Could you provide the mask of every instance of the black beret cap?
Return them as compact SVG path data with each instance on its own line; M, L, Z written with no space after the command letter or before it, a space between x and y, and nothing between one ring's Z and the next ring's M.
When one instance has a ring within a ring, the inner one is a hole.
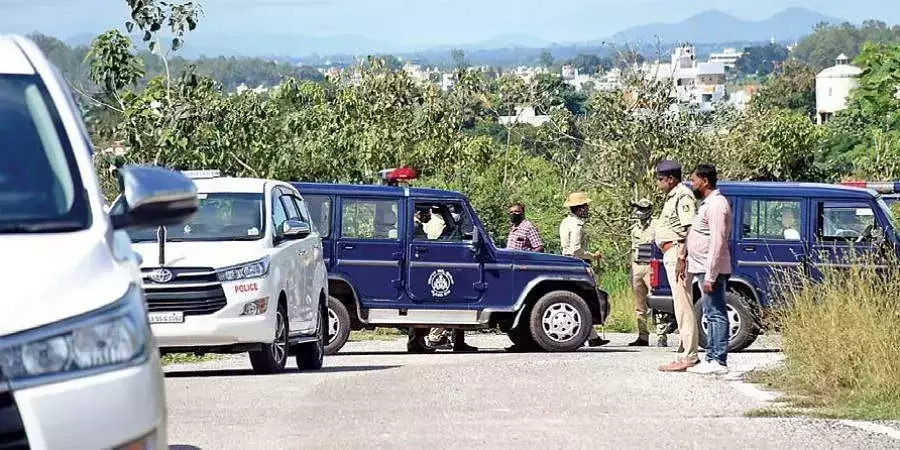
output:
M656 171L657 175L665 176L682 170L682 166L679 162L671 160L663 160L657 164Z

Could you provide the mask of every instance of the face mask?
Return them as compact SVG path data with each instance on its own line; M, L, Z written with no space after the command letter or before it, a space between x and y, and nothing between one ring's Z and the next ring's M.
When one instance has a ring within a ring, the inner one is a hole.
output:
M520 213L510 213L509 216L511 223L516 224L517 224L521 223L524 219L524 215Z
M421 223L425 223L429 222L431 218L429 214L422 214L424 215L420 216L419 220Z
M577 217L587 220L590 216L590 212L588 208L584 207L583 208L579 208L575 213Z
M645 221L650 219L651 213L649 210L636 210L634 214L635 218L641 221Z
M461 218L461 214L459 213L451 213L451 215L453 219L455 222L459 222Z

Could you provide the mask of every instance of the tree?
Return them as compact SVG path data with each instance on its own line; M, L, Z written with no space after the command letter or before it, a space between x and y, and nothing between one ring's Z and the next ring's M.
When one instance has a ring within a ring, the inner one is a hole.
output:
M469 64L466 59L465 52L461 49L451 49L451 56L455 69L461 69L468 68Z
M550 51L544 50L539 54L538 62L541 67L548 68L552 67L554 63L554 57Z
M607 57L603 58L595 54L578 54L567 62L579 71L579 73L588 74L594 74L601 70L608 70L613 67L613 63L612 59Z
M811 118L815 116L816 110L816 72L800 60L790 59L784 63L782 69L771 75L757 94L753 97L753 101L756 106L762 108L783 108L802 113Z
M736 63L736 68L741 74L750 75L765 76L777 70L781 63L785 61L789 55L787 47L772 43L764 46L754 46L745 48L743 53Z

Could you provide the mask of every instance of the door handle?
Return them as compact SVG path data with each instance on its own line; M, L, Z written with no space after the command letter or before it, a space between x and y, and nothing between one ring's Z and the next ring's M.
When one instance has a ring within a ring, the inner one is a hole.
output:
M300 249L302 250L299 250L299 254L301 255L305 255L307 252L308 251L304 249Z
M346 250L351 250L355 248L355 246L353 245L346 244L342 247Z
M747 252L755 252L756 250L756 246L754 245L745 245L747 246L743 246L742 249Z
M415 246L414 249L417 252L424 253L429 251L429 248L425 246Z

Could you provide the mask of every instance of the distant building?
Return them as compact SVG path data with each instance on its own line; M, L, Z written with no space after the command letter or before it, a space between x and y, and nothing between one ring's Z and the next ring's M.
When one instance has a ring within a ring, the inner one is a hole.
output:
M734 48L726 48L723 52L717 53L711 53L707 62L714 63L722 63L726 69L734 69L737 61L743 54L743 52L739 52Z
M663 63L657 62L644 65L638 69L647 77L663 81L671 80L673 87L672 96L676 98L679 103L696 105L703 109L710 108L714 103L724 101L727 96L727 91L725 85L725 65L720 62L697 62L694 46L684 45L674 50L669 63Z
M850 65L846 55L840 54L836 60L836 65L825 69L816 76L816 94L817 124L827 123L835 113L846 108L846 102L851 90L857 87L858 79L862 72L860 68Z
M498 121L501 125L522 124L526 124L534 126L539 126L550 121L552 119L547 115L537 115L533 106L525 107L519 106L521 107L516 107L516 114L513 116L499 116Z

